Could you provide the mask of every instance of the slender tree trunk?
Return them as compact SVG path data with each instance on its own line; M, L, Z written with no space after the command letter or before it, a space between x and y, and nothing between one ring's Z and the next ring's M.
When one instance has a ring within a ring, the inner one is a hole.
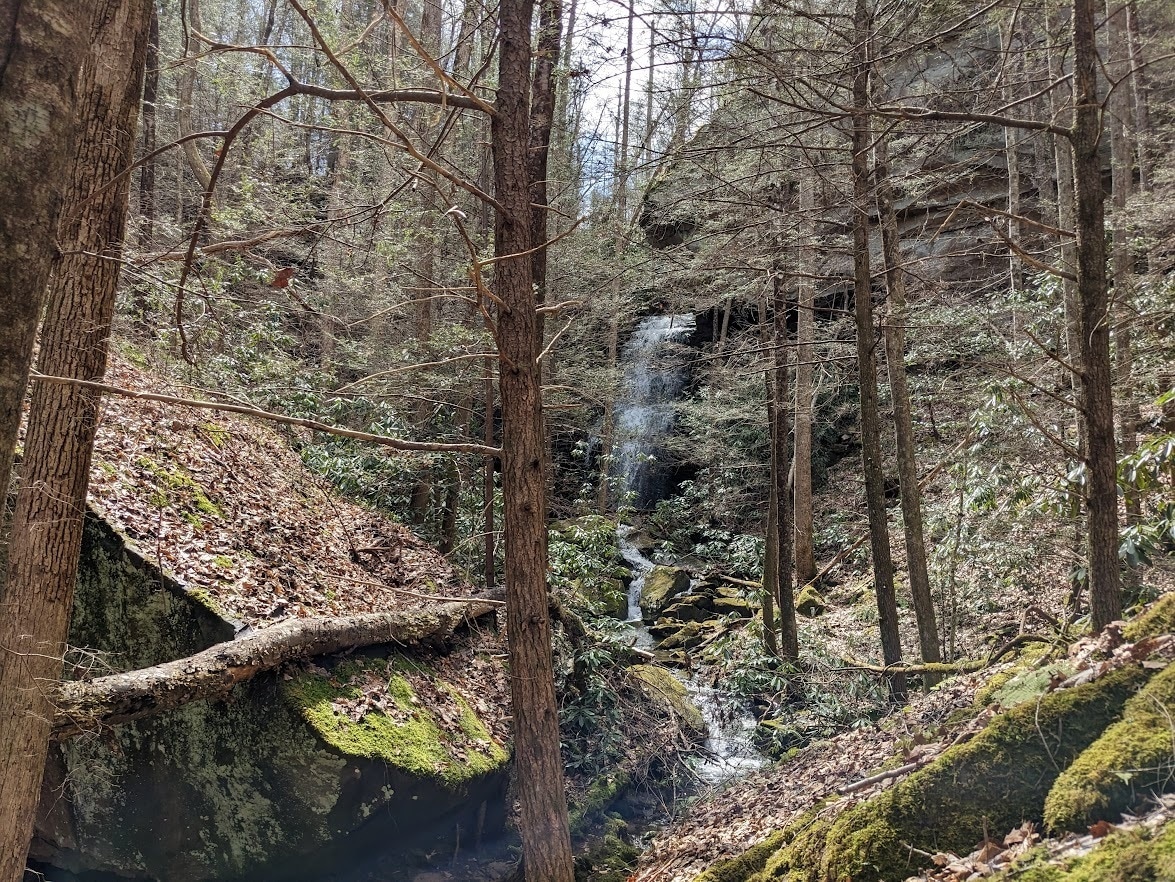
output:
M1057 182L1057 225L1059 229L1071 232L1076 228L1076 202L1072 145L1067 138L1058 137L1053 140ZM1060 49L1061 35L1067 25L1067 17L1060 10L1051 20L1047 58L1049 80L1062 84L1050 91L1050 108L1053 119L1061 119L1072 112L1072 92L1064 78L1063 56ZM1076 282L1066 277L1061 283L1065 325L1065 341L1068 365L1078 366L1081 362L1080 307ZM1067 371L1066 383L1077 406L1074 415L1074 429L1079 457L1083 462L1087 448L1081 376L1079 371ZM1085 558L1085 531L1082 519L1085 486L1072 484L1070 512L1073 532L1073 553L1075 564ZM1075 277L1077 272L1076 242L1072 238L1062 237L1059 250L1060 266ZM1071 593L1072 605L1076 606L1082 587L1080 579L1074 578ZM1072 572L1077 573L1078 569L1075 565Z
M1153 185L1153 173L1151 153L1152 134L1149 107L1149 76L1144 69L1145 60L1142 51L1142 42L1137 4L1130 0L1126 4L1132 89L1131 94L1138 159L1140 191L1144 193L1150 193Z
M780 653L783 658L793 662L799 658L798 636L793 579L794 525L792 510L792 491L788 478L792 460L791 455L789 407L791 402L787 346L788 340L786 287L777 275L773 280L773 319L774 363L772 439L773 453L772 458L775 493L777 541L776 572L776 597L779 617Z
M1112 160L1112 254L1115 361L1119 394L1119 428L1122 453L1128 456L1137 450L1137 434L1141 418L1133 386L1133 278L1133 257L1130 246L1130 232L1126 208L1133 187L1132 82L1126 7L1118 0L1107 0L1106 6L1109 54L1107 74L1117 85L1109 97L1105 118L1110 129ZM1137 523L1141 518L1140 500L1136 491L1128 488L1125 492L1126 515L1128 523Z
M798 291L796 391L795 402L795 464L794 497L796 583L801 586L814 582L817 575L813 538L814 528L812 473L813 380L815 353L814 340L815 250L815 225L813 215L815 208L815 184L813 170L804 167L799 176L800 239L798 260L799 268Z
M1083 400L1088 437L1087 450L1088 489L1086 498L1092 626L1096 632L1121 616L1121 595L1118 562L1118 517L1116 474L1116 454L1109 338L1110 322L1105 260L1104 197L1098 147L1102 133L1101 107L1097 89L1098 55L1096 41L1096 16L1094 0L1073 0L1073 42L1075 101L1072 140L1076 197L1077 269L1081 319L1080 329Z
M81 545L84 508L97 415L98 393L78 386L42 383L33 391L22 484L14 516L0 637L0 777L4 784L0 815L0 881L18 882L22 875L41 783L52 720L51 687L60 677ZM78 89L80 133L72 176L68 180L58 238L63 256L57 265L38 362L41 373L100 381L105 373L107 344L114 307L129 194L129 180L105 186L132 164L150 14L150 0L104 0L95 12L89 61L84 65Z
M488 457L484 460L483 473L483 576L486 587L491 588L496 585L496 545L495 504L496 498L494 473L498 463L494 458ZM483 395L485 412L484 439L486 446L493 446L495 439L495 399L494 380L492 361L487 358L484 365L483 380Z
M156 148L156 121L159 86L159 23L157 6L152 8L145 66L145 78L142 101L142 141L144 155L149 153ZM154 158L143 165L140 172L139 209L141 220L139 246L146 249L152 248L156 210L156 165Z
M178 109L178 124L180 136L185 138L193 134L192 107L198 60L190 57L196 54L192 43L197 39L191 34L193 30L203 32L200 14L199 0L187 0L188 24L189 28L185 35L185 64L179 80ZM200 185L202 191L207 192L211 186L211 173L199 151L196 140L185 140L181 148L188 167ZM177 216L177 222L182 222L182 216Z
M14 453L37 326L54 255L57 249L55 236L64 188L56 184L66 179L74 157L77 66L87 41L90 18L97 2L0 0L0 41L4 57L0 72L0 535L4 521ZM0 562L0 595L3 591L3 566ZM0 866L7 866L8 857L0 853ZM0 882L8 880L0 869Z
M1022 242L1022 225L1018 219L1022 212L1021 198L1023 187L1020 159L1020 145L1025 136L1023 130L1015 127L1005 127L1005 153L1007 168L1007 211L1012 217L1008 219L1010 237L1017 242ZM1004 40L1004 83L1003 90L1005 102L1012 102L1018 98L1016 84L1023 72L1022 50L1016 51L1013 47L1019 42L1019 9L1013 9ZM1022 263L1018 255L1009 249L1009 286L1012 293L1020 292L1024 286L1024 275Z
M874 174L877 185L876 200L880 217L888 301L888 315L884 332L891 397L893 401L898 468L909 581L918 627L921 656L924 662L939 662L941 657L926 555L911 403L904 360L907 305L904 271L902 267L897 222L888 170L888 139L883 136L876 140ZM933 685L939 678L927 673L925 683Z
M856 0L854 19L852 141L854 291L861 418L862 459L876 599L878 604L883 660L886 665L896 664L902 660L885 501L881 453L875 354L876 340L873 320L869 244L869 181L868 158L871 136L868 112L870 64L867 53L870 18L866 0ZM905 676L896 673L889 678L891 693L898 699L906 693Z
M528 155L532 1L502 0L499 15L499 86L492 132L496 197L501 206L495 222L496 285L502 303L498 324L501 398L502 402L506 553L507 622L524 876L527 882L572 882L574 877L555 691L546 577L548 565L542 410L539 367L535 359L537 326L531 262L527 253L532 245Z
M775 441L776 413L778 398L775 392L775 373L773 359L764 374L766 413L770 439L769 456L767 515L763 562L762 585L763 598L762 607L764 642L767 652L774 657L779 657L779 638L776 611L776 603L779 596L779 584L780 530L779 526L778 473L780 468ZM760 339L765 349L769 346L774 336L774 325L768 322L770 303L765 293L760 306L760 314L762 318Z

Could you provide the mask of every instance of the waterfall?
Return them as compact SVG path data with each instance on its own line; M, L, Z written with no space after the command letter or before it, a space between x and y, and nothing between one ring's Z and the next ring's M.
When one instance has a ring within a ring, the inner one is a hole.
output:
M674 357L674 346L685 341L695 331L695 316L691 314L647 316L637 326L621 353L624 376L623 395L615 404L614 416L616 437L613 447L612 475L620 479L621 493L630 495L631 503L636 509L647 510L666 495L668 473L665 467L666 446L675 418L674 403L689 379L689 369Z

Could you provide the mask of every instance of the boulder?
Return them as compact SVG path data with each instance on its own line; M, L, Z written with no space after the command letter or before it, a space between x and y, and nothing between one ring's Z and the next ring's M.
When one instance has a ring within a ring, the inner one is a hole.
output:
M124 879L205 882L246 879L312 880L321 878L339 862L386 850L390 841L450 849L455 824L470 830L483 818L487 834L504 825L508 756L468 701L422 659L372 653L323 668L312 664L298 671L264 673L235 687L228 701L199 701L118 727L97 737L73 739L52 748L31 858L76 873L105 872ZM70 643L101 651L127 669L186 656L232 637L234 628L197 595L165 576L115 531L96 518L88 517Z
M719 597L713 600L712 607L715 614L724 616L733 614L743 618L749 618L753 616L756 608L751 602L739 598Z
M635 665L628 670L639 690L652 702L669 710L689 733L699 738L705 737L706 726L700 711L691 699L685 685L670 672L664 668L653 665Z
M823 614L826 610L826 604L823 598L812 585L806 585L796 598L796 609L800 614L811 618Z
M702 625L691 622L684 625L658 643L656 648L660 650L691 649L700 644L704 638Z
M684 622L704 622L712 619L716 616L713 611L701 608L689 603L673 603L664 610L665 617Z
M653 621L659 617L674 599L689 590L691 580L689 573L682 568L658 565L653 567L646 576L640 595L640 604L645 621Z

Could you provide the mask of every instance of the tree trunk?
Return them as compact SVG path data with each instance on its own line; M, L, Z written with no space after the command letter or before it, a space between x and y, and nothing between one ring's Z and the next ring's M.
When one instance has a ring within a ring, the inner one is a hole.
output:
M1007 203L1009 234L1014 242L1022 242L1022 225L1018 219L1022 213L1021 196L1023 187L1020 163L1020 144L1025 136L1023 130L1009 126L1004 129L1007 172ZM1023 73L1022 51L1013 48L1019 41L1019 9L1014 9L1008 22L1006 36L1003 40L1003 75L1004 79L1003 94L1006 103L1014 102L1019 97L1016 92L1016 76ZM1014 294L1024 289L1024 272L1020 257L1009 248L1009 289Z
M795 411L795 464L794 497L796 583L801 586L814 582L817 572L813 540L814 526L812 479L812 431L814 399L813 382L815 353L814 340L815 250L814 236L815 184L813 171L807 167L800 171L799 188L800 227L797 331L797 357Z
M926 555L910 396L904 360L907 305L904 272L901 265L900 244L891 182L888 176L888 139L883 135L876 141L874 174L877 185L876 200L880 217L888 304L888 315L884 333L891 397L893 402L898 469L909 582L917 621L922 661L939 662L941 657ZM926 685L934 685L938 680L931 674L926 674Z
M1062 237L1060 245L1060 266L1075 278L1061 281L1065 326L1065 342L1068 365L1078 366L1081 361L1080 307L1075 279L1077 271L1076 242L1071 237ZM1057 227L1071 233L1076 227L1076 202L1072 146L1068 139L1058 137L1053 140L1057 183ZM1061 33L1068 23L1061 9L1052 19L1048 41L1048 73L1050 80L1062 84L1049 93L1052 118L1060 119L1071 112L1071 89L1063 78L1064 64L1058 46L1062 41ZM1070 482L1070 506L1073 534L1074 575L1079 571L1077 565L1085 556L1085 530L1082 521L1085 486ZM1080 371L1066 371L1066 382L1077 405L1074 416L1074 430L1079 457L1084 460L1087 447L1082 385ZM1082 587L1081 580L1074 576L1071 593L1075 607Z
M188 26L184 36L184 54L186 62L178 83L178 125L180 137L186 137L193 134L192 113L192 103L196 77L197 60L190 57L195 54L191 44L196 38L191 35L193 30L203 31L198 0L187 0ZM203 192L207 193L211 186L211 173L199 151L198 144L196 140L185 140L182 146L183 155L189 169L199 184ZM183 216L176 216L177 223L183 223ZM182 193L182 187L177 187L178 193Z
M1104 197L1098 147L1102 132L1101 106L1097 90L1098 57L1095 31L1096 17L1094 0L1073 0L1073 41L1075 100L1072 140L1076 192L1077 284L1081 318L1080 328L1083 404L1086 419L1088 487L1086 499L1092 626L1096 632L1121 616L1121 596L1118 563L1118 533L1115 437L1109 338L1109 304L1105 266Z
M798 636L793 579L794 527L792 513L792 491L788 479L791 463L791 456L789 407L791 400L789 388L787 308L786 289L781 278L777 276L772 279L773 301L774 380L772 387L774 402L771 437L773 450L772 461L775 492L777 540L776 571L776 585L781 657L793 662L799 658Z
M195 655L147 668L85 681L62 682L53 698L53 738L59 741L177 708L194 701L224 699L236 685L293 659L319 656L381 644L410 645L445 641L455 630L499 609L500 601L491 597L441 603L432 609L400 610L343 617L290 619L230 642L218 644Z
M14 453L37 326L57 245L55 236L64 190L55 184L66 180L74 157L77 62L83 55L95 0L89 2L0 0L0 40L5 58L0 69L0 525L4 521ZM3 594L3 567L0 563L0 590ZM0 866L8 859L0 854ZM7 879L0 870L0 882Z
M1127 456L1138 450L1137 433L1141 419L1139 406L1134 396L1132 329L1134 314L1132 306L1133 264L1126 207L1133 185L1132 100L1131 60L1129 51L1126 7L1117 0L1106 0L1109 54L1107 76L1117 84L1109 97L1106 118L1110 129L1112 160L1112 254L1115 362L1119 395L1119 424L1122 453ZM1141 518L1140 500L1136 491L1128 488L1125 492L1125 509L1128 523L1137 523Z
M878 408L869 246L869 174L867 158L871 137L868 112L870 71L867 49L870 20L866 0L856 0L854 20L852 140L854 292L861 419L862 460L876 598L878 605L883 661L888 666L901 662L901 650L884 493ZM904 674L894 673L889 679L891 693L896 698L904 697L906 689Z
M159 87L159 24L157 7L152 6L151 18L145 65L145 77L142 101L142 145L144 155L149 153L156 148L156 122ZM156 214L156 172L155 159L143 163L140 171L139 212L141 216L139 240L140 248L151 249L154 239L154 226Z
M770 438L767 511L762 576L762 609L764 645L769 655L777 657L779 653L779 641L776 611L776 601L779 595L779 547L780 531L779 527L778 472L777 446L774 442L778 401L775 391L775 373L773 363L764 373L767 424ZM774 336L773 324L768 324L769 303L766 294L759 307L762 319L760 339L764 349L768 348Z
M0 640L6 654L0 665L0 780L4 780L4 799L0 801L0 829L6 839L0 849L0 880L16 882L21 877L43 773L52 715L49 686L59 679L81 546L84 510L99 397L93 389L70 385L41 383L32 398L21 489L14 514ZM100 381L105 373L107 343L113 315L129 193L129 178L111 187L106 184L131 166L152 0L104 0L96 10L91 38L91 54L82 71L78 89L80 134L57 237L63 256L57 265L38 362L41 373Z
M496 200L500 204L495 223L496 282L501 305L498 326L503 432L503 482L505 505L507 621L524 878L529 882L572 882L574 876L555 690L546 579L548 566L541 396L539 366L535 360L537 323L532 277L530 189L527 150L529 126L532 0L502 0L499 15L499 86L492 132Z

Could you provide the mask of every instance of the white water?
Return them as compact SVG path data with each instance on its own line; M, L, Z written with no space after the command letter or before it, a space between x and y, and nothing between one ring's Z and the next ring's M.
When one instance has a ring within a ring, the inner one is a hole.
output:
M767 765L768 760L753 747L752 739L757 720L741 704L730 699L718 689L700 684L692 677L674 669L673 674L683 682L693 703L697 706L705 722L707 734L703 753L692 765L701 783L718 785ZM632 579L629 590L628 623L633 627L634 647L651 650L655 642L643 623L639 600L645 578L654 565L627 539L632 529L622 526L618 531L619 546L622 556L631 567Z
M638 509L648 509L665 495L665 441L669 436L675 417L674 403L688 381L688 372L673 356L673 344L682 343L695 329L695 317L692 313L662 316L649 316L642 319L623 348L621 358L624 368L624 395L615 405L616 438L613 448L612 474L621 479L622 491L631 495L631 504Z

